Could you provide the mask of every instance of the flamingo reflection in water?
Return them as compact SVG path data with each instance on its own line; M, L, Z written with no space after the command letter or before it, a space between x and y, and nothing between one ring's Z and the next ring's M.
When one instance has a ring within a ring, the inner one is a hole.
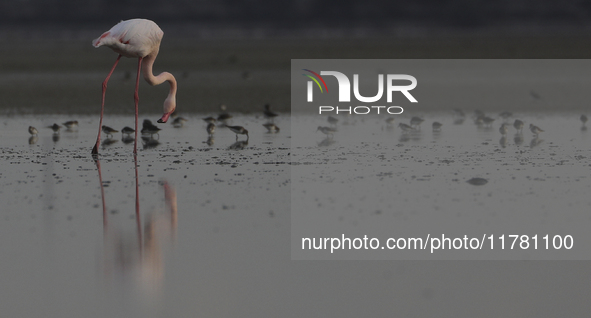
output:
M177 200L175 188L166 180L161 181L158 186L163 188L165 209L155 209L144 215L140 214L139 195L139 185L137 163L137 159L134 155L135 179L135 212L134 217L135 229L131 232L123 227L126 222L115 222L118 218L108 215L107 209L105 189L102 177L101 165L99 159L95 160L99 178L102 204L103 230L103 265L105 276L110 278L114 276L122 276L132 279L117 279L112 281L125 282L132 281L134 286L142 296L153 297L159 294L163 285L164 269L163 251L167 250L166 246L175 242L177 223Z

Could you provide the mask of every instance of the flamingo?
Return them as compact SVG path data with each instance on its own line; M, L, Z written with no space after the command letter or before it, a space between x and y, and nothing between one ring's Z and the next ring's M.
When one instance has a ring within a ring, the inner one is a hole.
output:
M138 109L139 97L138 92L140 72L143 70L143 74L146 81L153 86L168 81L170 85L170 90L168 95L164 102L162 117L157 121L160 123L165 123L176 108L176 99L177 83L175 78L171 73L163 72L155 77L152 72L152 67L158 53L161 40L163 36L163 32L154 21L143 19L133 19L120 22L92 42L94 47L106 46L119 54L111 70L102 84L102 95L101 112L99 126L99 131L96 143L92 151L93 156L98 154L104 109L105 94L108 81L120 59L121 56L138 58L138 65L134 97L135 105L135 134L134 149L133 153L137 154Z

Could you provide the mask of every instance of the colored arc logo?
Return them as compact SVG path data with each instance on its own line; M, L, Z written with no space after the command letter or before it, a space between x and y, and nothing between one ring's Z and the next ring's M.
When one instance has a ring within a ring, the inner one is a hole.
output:
M313 71L307 69L303 69L303 70L311 73L317 77L323 83L324 87L328 93L328 89L325 82L321 76L317 73ZM306 74L301 74L303 75L310 78L311 79L317 84L321 91L322 93L323 91L322 87L316 78L310 75Z

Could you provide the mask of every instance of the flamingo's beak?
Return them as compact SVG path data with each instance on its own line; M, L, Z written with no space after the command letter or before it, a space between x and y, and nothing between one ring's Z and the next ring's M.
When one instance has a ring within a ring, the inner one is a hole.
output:
M164 113L162 117L156 122L161 123L166 123L168 120L171 114L172 113Z

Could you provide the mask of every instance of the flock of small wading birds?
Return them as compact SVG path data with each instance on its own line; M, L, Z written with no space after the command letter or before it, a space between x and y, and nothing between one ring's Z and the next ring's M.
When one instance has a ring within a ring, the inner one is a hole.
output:
M217 127L227 128L236 134L236 143L230 148L243 148L248 145L249 136L248 130L241 126L236 126L228 125L228 120L234 117L227 112L226 106L222 104L220 107L221 113L216 117L211 117L201 118L207 123L206 130L208 137L206 143L211 147L214 143L214 135L217 122ZM121 132L123 143L130 143L134 141L132 134L136 133L134 129L128 126L123 127L120 131L108 126L102 125L102 131L106 138L102 144L107 146L118 141L113 138L113 134ZM159 138L159 133L162 129L152 123L149 119L145 119L142 126L141 133L145 149L158 144L156 136ZM281 130L273 121L279 115L272 111L269 104L264 104L263 116L268 120L263 125L267 130L268 133L277 133ZM79 124L77 120L64 122L62 125L56 124L46 127L53 130L54 141L59 138L60 128L65 127L67 131L76 131ZM173 114L174 120L170 123L176 128L183 127L187 119ZM38 129L30 125L28 130L31 135L29 143L34 145L37 141ZM246 140L238 141L238 135L246 135Z
M236 134L236 141L238 141L238 135L246 135L246 140L240 142L238 146L242 148L248 144L249 137L248 130L241 126L233 126L226 124L233 116L227 112L227 107L223 103L220 107L221 113L216 117L201 118L207 123L206 130L208 137L206 143L211 147L214 143L214 134L217 127L227 128ZM106 136L105 145L114 144L113 134L121 132L123 142L128 143L135 141L132 135L136 131L128 126L123 127L120 131L103 124L102 131ZM501 112L498 117L503 120L499 128L500 133L504 138L512 125L518 135L522 135L525 122L515 118L512 124L507 121L514 115L509 112ZM158 136L161 129L145 118L141 131L142 139L148 147L154 140L154 135ZM263 116L268 120L263 125L269 133L278 133L281 129L272 121L279 115L272 111L269 104L264 104ZM398 126L404 134L420 130L420 126L425 120L414 115L408 124L400 122ZM476 110L472 118L477 126L491 128L496 118L485 115L482 111ZM332 138L337 129L338 119L329 115L326 120L331 126L318 126L317 130L325 134L328 138ZM187 119L173 114L174 119L171 123L176 128L182 128ZM456 123L463 122L466 117L465 113L459 109L454 109L453 114ZM38 131L34 126L29 126L28 131L32 136L29 142L33 145L37 140ZM63 125L68 131L75 131L78 126L78 121L65 121ZM529 128L535 137L545 131L530 122ZM54 136L58 136L62 125L55 123L47 128L53 129ZM443 124L434 120L431 129L435 132L441 131ZM586 130L587 115L582 114L579 118L582 123L582 129ZM390 127L394 124L395 117L388 117L385 123Z
M508 120L514 115L510 112L502 112L498 116L503 119L503 122L499 128L499 132L504 136L508 134L511 124L515 129L518 134L522 134L525 122L516 118L512 124ZM486 115L482 111L476 110L472 118L477 126L482 127L492 128L492 124L497 119ZM403 133L409 133L415 131L420 130L420 126L425 120L422 118L415 116L410 119L410 124L403 123L399 123L398 127L402 130ZM320 126L316 129L329 136L331 136L337 131L336 126L338 119L328 115L328 121L331 126ZM457 123L462 123L466 117L465 113L459 109L453 109L453 115ZM530 123L529 126L530 131L537 137L541 133L545 131L539 127ZM434 132L441 131L443 124L436 121L432 123L432 129ZM579 118L582 123L582 129L586 130L586 123L588 120L587 115L583 114ZM394 117L389 117L385 120L388 126L392 126L394 122Z

